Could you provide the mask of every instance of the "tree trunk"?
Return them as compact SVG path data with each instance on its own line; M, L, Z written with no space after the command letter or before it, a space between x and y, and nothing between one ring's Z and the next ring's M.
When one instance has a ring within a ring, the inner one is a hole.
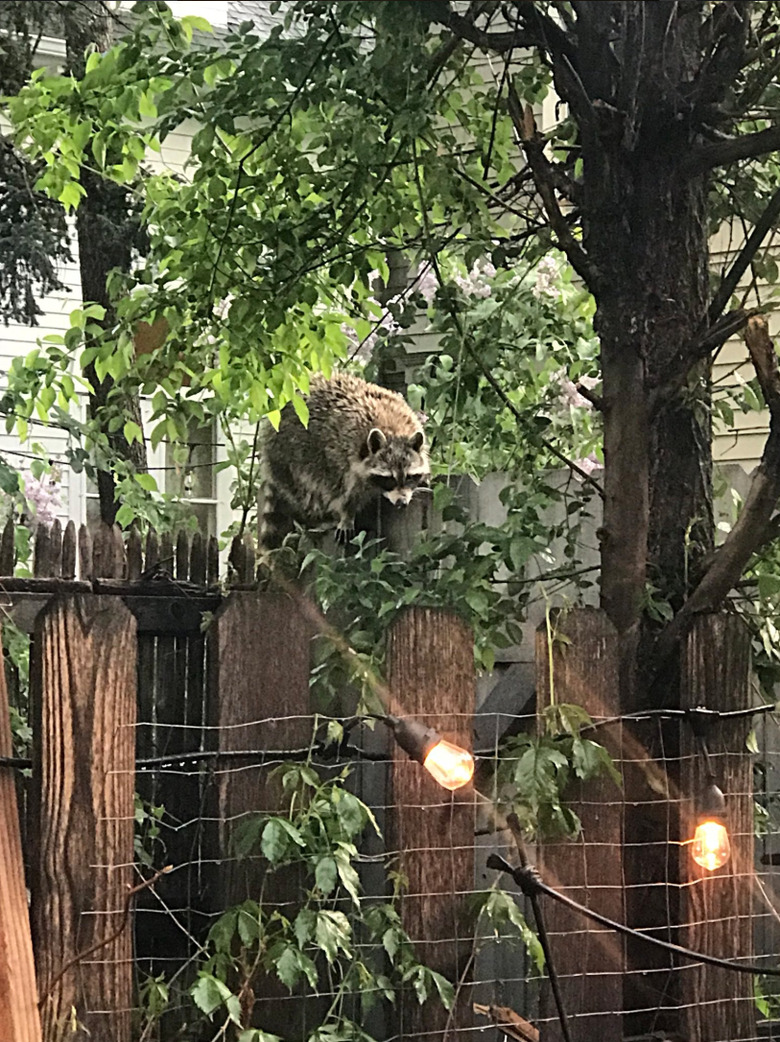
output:
M684 176L680 165L692 146L690 120L681 117L680 85L692 77L698 49L699 19L681 19L669 33L670 4L623 5L626 54L641 18L642 58L635 70L624 62L622 82L617 89L621 110L591 107L579 114L585 174L583 200L584 245L595 270L596 326L601 341L604 396L605 503L602 536L602 604L623 639L623 710L632 711L644 698L635 678L653 634L639 634L648 582L655 588L654 595L679 609L702 560L713 546L709 389L707 370L698 370L667 395L658 394L705 323L708 299L707 264L706 180L703 174ZM614 98L614 56L606 53L611 5L591 4L581 30L581 71L588 98Z
M76 213L82 295L85 302L95 302L107 309L102 324L108 330L114 325L116 316L107 288L107 278L113 269L129 270L133 246L127 194L124 187L105 180L89 170L82 169L81 182L86 193ZM132 420L142 427L140 405L137 394L116 394L112 378L98 379L94 365L88 365L84 373L92 388L89 400L90 417L107 440L109 457L127 461L137 473L147 470L145 444L142 440L129 444L123 434L124 420ZM113 45L111 16L102 2L90 2L64 6L64 20L68 69L76 76L84 75L85 51L91 46L101 53ZM110 525L114 523L118 507L114 474L109 468L110 460L97 460L97 479L101 520ZM111 416L120 412L124 418L115 431L108 424Z

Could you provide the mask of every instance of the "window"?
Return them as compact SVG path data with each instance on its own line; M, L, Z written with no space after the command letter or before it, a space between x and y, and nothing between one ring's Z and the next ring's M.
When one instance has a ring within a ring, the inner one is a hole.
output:
M219 455L214 424L201 427L193 423L186 443L175 445L164 442L154 450L148 449L148 470L155 478L160 491L177 497L185 508L185 516L197 518L199 531L206 537L218 533L218 523L225 523L218 515L218 493L224 497L224 490L218 489L214 466ZM95 482L87 480L85 490L87 526L94 532L100 521L99 499Z

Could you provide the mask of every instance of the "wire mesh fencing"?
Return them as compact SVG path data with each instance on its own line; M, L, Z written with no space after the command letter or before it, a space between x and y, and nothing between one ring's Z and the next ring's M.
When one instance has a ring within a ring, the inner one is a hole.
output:
M309 691L311 617L289 595L236 591L223 603L209 628L141 625L116 595L51 604L34 636L34 741L27 839L42 1009L48 1038L90 1036L113 1041L237 1039L440 1038L589 1039L703 1038L733 1042L780 1037L777 973L780 923L776 878L780 855L780 734L775 716L750 705L749 662L732 623L704 621L689 639L679 708L617 714L614 648L598 612L573 613L564 623L567 642L539 641L536 692L517 689L517 713L491 713L476 706L470 633L448 613L413 608L390 633L384 701L389 712L419 719L456 744L471 748L478 733L474 782L450 793L394 744L392 729L376 720L312 715ZM714 783L723 791L731 857L712 872L692 860L693 838L703 792ZM584 704L590 719L567 707Z

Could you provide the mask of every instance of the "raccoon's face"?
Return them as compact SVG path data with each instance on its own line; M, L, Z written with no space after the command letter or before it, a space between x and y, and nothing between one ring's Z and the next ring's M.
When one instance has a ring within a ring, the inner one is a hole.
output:
M417 488L427 487L430 477L430 470L424 446L424 435L420 430L410 438L400 437L386 437L381 430L374 428L369 433L365 447L364 463L366 476L370 486L394 505L400 507L408 506Z

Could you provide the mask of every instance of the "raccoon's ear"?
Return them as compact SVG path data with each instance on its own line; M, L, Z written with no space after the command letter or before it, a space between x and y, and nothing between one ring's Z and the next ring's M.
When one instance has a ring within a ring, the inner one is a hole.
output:
M419 431L414 434L410 440L410 443L413 451L418 452L422 449L425 441L424 432Z
M379 452L386 443L387 439L383 432L377 428L372 428L368 434L364 448L363 457L370 455L374 455Z

